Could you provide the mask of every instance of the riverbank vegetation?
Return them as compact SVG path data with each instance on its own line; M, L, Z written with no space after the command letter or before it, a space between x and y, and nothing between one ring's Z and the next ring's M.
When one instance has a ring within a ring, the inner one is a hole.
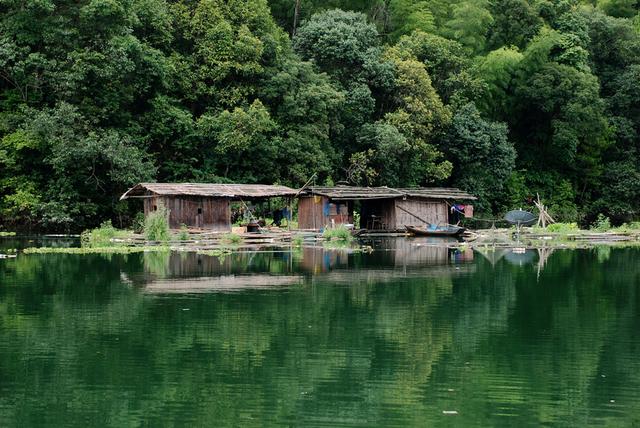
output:
M147 240L152 241L167 242L170 238L167 208L161 207L158 210L151 213L146 217L144 224L144 234ZM180 235L184 235L184 230L181 230Z
M602 214L615 225L636 220L640 209L640 23L638 2L623 0L425 0L301 1L297 20L293 15L296 2L280 0L224 1L220 0L168 1L48 1L6 2L0 21L0 225L8 229L27 228L54 231L80 231L111 220L116 227L141 227L133 220L140 203L118 200L121 193L139 180L280 183L299 187L317 172L316 183L397 186L430 185L457 186L480 197L475 211L490 218L529 202L538 192L555 220L589 226Z
M129 231L115 229L109 220L100 225L100 227L83 231L80 238L82 248L97 248L112 247L120 245L117 241L118 240L126 239L130 233Z
M323 239L330 242L339 242L348 243L354 240L351 230L350 230L343 226L337 226L339 227L325 229L322 235Z
M168 246L108 246L104 247L35 247L25 248L23 251L24 254L129 254L151 252L166 252L171 250Z

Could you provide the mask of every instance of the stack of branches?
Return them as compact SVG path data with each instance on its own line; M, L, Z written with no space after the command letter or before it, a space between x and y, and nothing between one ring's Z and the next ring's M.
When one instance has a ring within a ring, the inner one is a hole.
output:
M539 194L537 194L537 201L534 201L534 203L537 208L539 212L538 225L544 228L546 228L548 224L551 224L556 222L549 214L546 207L541 201Z

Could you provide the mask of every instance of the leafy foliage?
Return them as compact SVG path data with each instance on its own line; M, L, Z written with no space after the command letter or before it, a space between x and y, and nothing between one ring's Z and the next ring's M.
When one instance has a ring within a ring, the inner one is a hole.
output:
M454 117L450 131L444 140L446 149L456 166L452 178L454 184L478 196L480 209L491 211L496 201L497 197L505 191L505 186L515 166L515 159L516 153L512 143L508 141L506 124L500 123L493 123L482 119L478 110L473 103L469 103L461 108Z
M349 230L343 226L337 226L339 227L325 229L323 233L323 238L328 241L334 241L346 243L353 241L353 237L350 230Z
M611 229L611 225L610 220L609 218L602 214L598 214L597 218L591 226L591 229L600 232L605 232L610 230Z
M479 194L478 212L489 215L521 205L539 193L554 214L567 221L592 222L600 212L618 224L636 219L640 213L640 92L640 17L636 0L449 0L300 0L295 31L293 25L296 2L281 0L204 0L172 2L143 0L63 0L56 2L5 2L0 20L0 223L3 227L68 231L92 228L109 219L121 226L133 223L136 205L118 201L121 193L138 181L207 181L281 183L299 187L315 173L318 182L400 186L437 184L461 186Z
M167 242L170 238L168 219L168 210L161 205L157 210L146 216L144 228L144 233L148 241L152 241Z
M94 229L83 231L81 235L81 244L82 248L103 248L118 245L112 240L122 233L114 228L110 221L106 221L100 225L100 227Z
M575 223L554 223L547 226L546 231L554 233L574 233L580 231L579 226Z

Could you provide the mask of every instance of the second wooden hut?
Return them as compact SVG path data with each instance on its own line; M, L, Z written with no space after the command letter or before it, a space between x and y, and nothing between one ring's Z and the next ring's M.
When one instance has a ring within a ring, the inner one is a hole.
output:
M467 216L472 216L473 207L467 203L476 200L474 196L455 188L406 188L341 186L325 187L312 186L301 192L298 205L299 229L319 230L336 225L354 223L354 213L357 207L360 214L360 227L367 230L404 231L406 226L424 226L428 224L443 225L451 223L460 212Z

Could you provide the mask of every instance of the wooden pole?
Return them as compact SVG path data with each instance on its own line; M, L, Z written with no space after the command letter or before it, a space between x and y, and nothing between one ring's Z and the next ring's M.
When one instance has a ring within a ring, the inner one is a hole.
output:
M396 205L396 207L412 216L417 219L426 224L430 224L429 222L420 217L408 210L398 205Z
M310 178L298 191L294 197L295 197L299 196L302 191L311 183L311 181L315 179L317 175L317 173L314 173Z

